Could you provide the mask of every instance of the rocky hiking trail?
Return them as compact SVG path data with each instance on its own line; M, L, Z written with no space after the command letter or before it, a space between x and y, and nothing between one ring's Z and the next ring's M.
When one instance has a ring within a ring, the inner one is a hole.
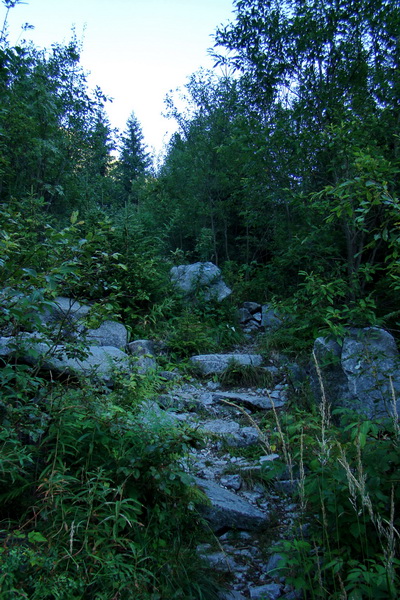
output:
M267 411L283 411L287 400L288 386L283 376L276 375L276 367L264 367L274 371L274 384L269 388L242 387L226 388L215 381L194 380L188 383L176 383L169 391L158 398L158 403L166 409L170 417L184 422L199 431L205 440L204 448L192 449L185 468L194 476L197 485L209 499L209 505L200 508L215 536L215 544L201 544L197 550L218 574L228 591L221 594L221 600L242 600L248 598L256 600L294 600L302 597L301 593L294 591L276 571L280 556L274 548L279 540L287 536L295 519L297 508L291 497L293 483L287 471L279 481L267 482L262 476L262 471L269 468L279 456L271 448L260 424ZM246 349L237 349L232 355L204 355L192 358L192 362L201 366L201 371L209 375L221 373L232 359L238 364L260 366L263 357Z

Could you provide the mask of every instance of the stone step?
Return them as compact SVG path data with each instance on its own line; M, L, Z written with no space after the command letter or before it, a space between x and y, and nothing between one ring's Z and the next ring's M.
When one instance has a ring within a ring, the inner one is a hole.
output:
M242 498L222 487L216 483L211 481L201 479L195 478L196 483L204 492L208 498L211 504L210 506L203 505L200 510L202 514L207 520L214 531L218 531L227 528L231 528L241 530L255 530L259 531L267 526L270 520L270 516L267 512L263 512Z
M222 401L227 400L238 404L242 404L251 409L256 410L268 410L274 408L280 408L285 405L284 392L277 397L275 393L275 398L271 396L259 396L245 393L235 392L221 392L214 392L213 396L215 400Z

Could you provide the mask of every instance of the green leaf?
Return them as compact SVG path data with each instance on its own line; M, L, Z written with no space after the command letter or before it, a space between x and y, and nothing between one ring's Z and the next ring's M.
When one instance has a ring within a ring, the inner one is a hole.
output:
M36 542L47 542L47 540L41 533L36 531L33 531L28 534L28 540L33 543Z

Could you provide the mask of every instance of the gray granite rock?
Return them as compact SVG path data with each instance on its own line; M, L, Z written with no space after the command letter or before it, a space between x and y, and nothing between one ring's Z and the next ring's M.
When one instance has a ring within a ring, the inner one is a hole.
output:
M89 306L82 304L76 299L61 296L55 298L53 302L47 305L46 309L40 315L41 322L62 338L67 338L81 336L84 331L84 322L90 310Z
M209 354L207 355L197 355L190 358L191 362L200 368L200 369L204 375L215 374L221 374L230 364L234 363L245 366L260 366L263 361L262 356L257 354Z
M261 396L237 392L216 392L214 395L217 400L227 400L238 404L242 404L247 407L254 410L267 410L275 406L275 408L281 408L286 403L282 400L280 395L272 399L269 395Z
M234 491L239 491L242 486L243 482L242 477L238 474L232 474L230 475L226 475L220 478L220 483L225 487Z
M264 585L255 587L249 587L250 595L250 600L278 600L281 595L281 585L274 583Z
M278 313L270 304L262 305L262 317L261 324L265 329L269 330L273 330L277 329L282 326L283 321L282 317Z
M135 357L136 357L136 361L135 365L136 369L139 374L144 374L150 371L154 371L157 367L157 363L154 357L155 353L155 347L154 343L150 340L136 340L129 343L127 348L129 353Z
M210 262L198 262L190 265L181 265L173 267L170 272L171 281L178 289L188 296L195 296L200 293L206 300L215 299L220 302L231 294L231 290L225 283L222 278L221 271L217 266Z
M234 421L229 421L221 419L216 420L208 421L202 424L201 428L204 432L218 435L222 437L231 437L238 433L240 429L240 425Z
M143 356L147 355L154 356L156 355L155 345L152 340L144 339L134 340L128 344L127 349L129 353L135 356Z
M221 572L235 572L236 564L233 558L221 551L222 552L214 552L210 553L206 552L200 552L200 556L208 563L210 567L216 571Z
M121 323L115 321L105 320L98 328L86 330L86 340L93 345L106 346L111 346L125 350L127 344L128 334L126 327Z
M238 310L238 319L240 324L242 325L248 323L253 317L251 312L245 308L241 308L239 309Z
M1 337L0 338L0 356L5 358L11 356L15 350L14 346L16 338L11 336L3 336Z
M396 409L400 413L400 358L394 338L387 331L374 327L369 327L364 329L350 328L343 340L342 347L334 341L324 338L318 338L314 345L314 351L322 377L322 384L326 398L333 408L338 407L348 408L369 419L392 416L393 410L392 385L397 398ZM312 385L315 395L319 400L322 396L321 385L315 365L312 370Z
M200 429L207 434L213 434L222 438L229 446L238 447L246 447L255 444L259 442L259 433L255 427L242 427L235 421L230 420L216 419L217 420L208 421L202 424Z
M262 307L261 305L255 302L245 301L242 305L243 308L247 310L253 315L257 313L261 313Z
M211 506L204 506L200 508L203 515L209 522L212 529L217 531L225 527L248 530L260 529L268 525L269 519L269 515L256 508L249 503L233 493L221 487L217 483L196 478L196 484L204 491L211 503Z
M283 558L281 554L277 553L271 555L269 559L265 568L266 573L271 575L271 577L275 577L277 573L279 570L279 566Z
M29 349L25 347L25 353L22 358L27 364L37 365L44 369L54 372L57 376L64 375L79 375L92 376L100 379L106 382L110 382L115 369L121 369L128 372L130 368L128 357L123 351L111 346L91 346L86 349L86 356L78 358L69 356L65 345L53 345L48 342L39 342L31 341Z

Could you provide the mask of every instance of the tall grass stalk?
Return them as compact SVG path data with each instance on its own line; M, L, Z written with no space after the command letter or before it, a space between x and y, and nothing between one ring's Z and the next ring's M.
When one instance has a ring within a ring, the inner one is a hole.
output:
M319 441L321 451L319 457L320 464L324 465L328 463L332 447L330 440L327 436L327 432L331 425L331 413L330 404L328 401L326 394L321 371L314 350L313 352L313 359L315 363L316 370L321 391L321 401L319 406L319 410L321 419L321 438Z
M292 581L303 582L303 589L310 598L333 598L341 600L368 598L397 598L396 589L398 582L395 569L399 564L396 555L400 534L396 528L395 507L396 498L394 484L390 485L390 480L382 479L386 484L386 492L382 491L375 495L374 478L381 476L372 462L371 443L380 430L380 425L371 422L353 423L345 429L338 429L332 424L331 411L317 359L313 353L321 394L318 417L310 425L306 421L293 429L297 446L297 459L299 467L298 496L302 520L306 515L307 509L311 507L312 514L308 515L312 524L315 513L319 513L319 524L315 522L313 541L307 539L302 526L299 530L301 539L286 543L286 565L296 574ZM394 387L391 381L392 401L393 438L389 434L381 440L377 437L377 457L385 461L384 448L395 454L400 432ZM273 411L284 460L293 478L293 464L290 449L290 429L285 432L271 398ZM347 547L346 534L340 519L342 514L346 515L349 538ZM386 518L382 516L383 505L382 498L385 492L389 514ZM346 488L348 494L347 499L354 510L354 520L346 507ZM369 534L371 526L377 533L377 538ZM347 431L354 433L349 442ZM387 446L378 445L386 440ZM385 478L385 462L382 473ZM310 469L305 462L308 457Z
M393 383L392 376L389 377L391 392L391 413L394 431L395 432L396 440L397 442L400 438L400 434L399 417L397 408L396 395Z
M248 414L244 408L240 406L233 402L221 398L220 401L235 408L241 412L249 421L252 425L257 431L259 435L261 445L264 449L264 450L270 454L272 453L272 449L269 440L267 436L261 429L258 424L253 418L250 414Z
M394 495L394 490L393 485L391 491L390 514L389 519L384 519L375 511L369 494L366 488L366 476L363 471L361 459L358 459L357 470L355 475L348 462L347 458L343 449L341 449L341 457L337 460L342 466L346 473L349 489L352 498L351 502L355 510L358 511L357 502L357 496L361 501L362 507L366 509L372 522L378 533L385 562L385 566L388 579L389 590L394 591L394 579L395 575L394 568L394 562L396 551L396 542L400 535L394 525L395 512Z
M269 394L268 395L271 403L276 425L279 437L281 444L285 462L287 467L288 467L290 480L293 485L294 480L293 471L293 463L292 456L288 447L281 425L276 409L275 404L273 400Z

